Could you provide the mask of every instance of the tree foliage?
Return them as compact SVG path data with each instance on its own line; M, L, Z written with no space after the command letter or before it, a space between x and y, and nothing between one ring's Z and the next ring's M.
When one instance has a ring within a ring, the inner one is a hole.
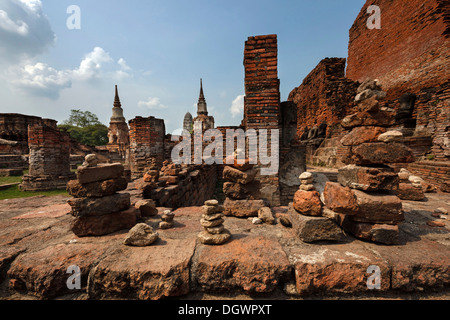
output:
M101 123L96 115L88 111L75 110L71 110L71 113L69 119L63 122L64 123L58 127L68 132L71 138L77 141L82 144L89 146L105 146L108 142L108 127L107 127Z

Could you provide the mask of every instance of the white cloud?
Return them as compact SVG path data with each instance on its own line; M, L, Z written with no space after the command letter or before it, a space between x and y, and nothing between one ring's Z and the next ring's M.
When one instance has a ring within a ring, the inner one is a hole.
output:
M16 33L22 36L25 36L29 34L28 25L23 21L19 20L15 22L10 19L8 13L2 10L0 10L0 28L8 32Z
M140 108L144 108L152 110L158 110L165 109L169 108L167 106L160 103L160 99L156 97L149 97L147 101L140 101L139 100L138 105Z
M124 71L130 71L131 69L127 64L125 60L122 58L121 58L118 60L118 64L122 67L120 68Z
M120 58L117 63L120 67L120 70L116 70L115 75L116 79L121 80L131 77L132 75L130 71L131 71L131 67L128 66L126 62L123 58Z
M73 81L86 82L94 79L109 78L112 74L115 78L122 79L130 76L129 72L131 69L127 65L124 59L120 59L118 62L120 70L107 71L105 65L113 61L109 54L102 47L95 47L91 52L85 55L78 68L73 69L57 70L46 64L40 62L36 63L26 62L20 65L9 67L3 75L6 80L14 89L18 89L21 92L36 96L43 96L52 99L57 99L62 89L71 87ZM161 109L166 107L158 102L154 106L155 101L151 100L142 103L147 103L149 108L154 108Z
M245 95L238 95L235 100L233 100L231 107L231 113L233 118L235 118L238 116L243 114L244 108L244 99Z
M27 65L19 67L14 67L9 70L9 74L10 84L20 91L39 96L43 96L52 99L58 99L60 90L65 88L69 88L72 84L70 72L66 71L59 71L43 63L37 63L34 65Z
M79 68L74 70L73 73L74 77L80 80L88 80L100 77L102 66L105 64L113 61L109 54L103 48L99 47L95 47L92 52L88 53L85 57L80 64Z
M42 53L55 43L56 36L52 29L48 18L43 14L41 1L37 0L0 0L0 64L19 63L29 59L33 58Z

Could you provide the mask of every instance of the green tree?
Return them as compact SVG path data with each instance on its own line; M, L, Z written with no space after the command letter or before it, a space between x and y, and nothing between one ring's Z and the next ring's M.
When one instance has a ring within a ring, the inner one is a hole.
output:
M97 125L101 124L97 116L89 111L84 111L72 109L70 114L69 119L63 122L63 125L67 125L72 126L83 128L90 126Z
M70 118L62 123L59 128L68 132L72 139L77 141L82 144L89 146L105 146L108 142L108 128L99 121L96 115L88 111L75 110L71 110Z

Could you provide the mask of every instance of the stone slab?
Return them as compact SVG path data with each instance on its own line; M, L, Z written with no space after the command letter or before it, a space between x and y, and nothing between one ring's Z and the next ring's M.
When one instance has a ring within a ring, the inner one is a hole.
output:
M70 199L68 202L72 209L72 216L77 217L100 216L114 213L128 209L131 205L131 197L129 193L125 193L99 198L78 198Z
M358 165L382 165L396 163L410 163L415 161L414 155L411 149L403 144L399 143L381 143L365 143L355 147L352 147L351 163Z
M380 290L375 290L378 292L384 292L390 289L390 267L383 258L375 254L358 243L349 243L347 244L337 244L330 246L306 246L293 248L288 250L290 260L294 267L295 273L295 281L297 293L303 296L318 295L352 294L371 293L367 285L369 278L374 274L368 272L369 266L375 266L379 267L381 279L380 284Z
M81 274L81 284L82 288L86 288L88 274L92 266L96 264L108 251L108 245L104 243L88 244L63 244L51 245L39 251L22 254L14 260L8 272L8 276L10 280L9 285L10 289L34 295L45 299L49 299L66 294L74 293L78 291L69 290L67 286L67 280L72 274L67 273L69 266L79 266Z
M103 236L123 230L127 230L127 231L136 225L138 213L138 209L132 207L124 211L100 216L86 216L73 219L70 228L73 233L79 237L94 236Z
M82 184L77 180L73 180L68 182L67 186L67 190L70 195L76 198L95 197L102 197L114 195L116 192L126 190L128 183L126 179L122 177L120 178Z
M115 179L122 177L124 173L124 166L118 163L116 164L102 164L95 167L79 167L77 171L77 179L81 184L85 184L102 181L106 180Z
M339 169L338 176L338 181L341 185L350 187L350 188L365 191L395 190L398 189L399 179L398 175L391 168L385 167L366 167L351 165L349 165Z
M289 219L292 224L293 231L298 238L304 242L311 243L321 241L340 241L345 238L341 228L331 219L327 217L315 217L305 216L300 214L293 208L293 204L289 205L288 213Z
M241 291L249 293L266 293L274 291L282 282L288 278L291 272L291 266L285 253L278 241L260 236L247 236L239 238L233 235L231 241L221 246L206 246L202 245L197 248L195 262L192 268L192 276L193 284L202 291L224 292Z
M264 200L234 200L226 199L224 203L224 214L227 216L242 217L240 218L247 217L258 217L258 210L266 206Z
M404 214L401 200L397 196L380 193L369 193L357 190L352 190L352 191L356 198L359 209L358 213L350 217L351 221L357 222L379 224L389 224L396 225L404 221Z
M156 300L164 298L180 296L188 294L190 290L189 283L189 265L194 252L196 243L195 238L185 239L166 239L159 239L152 247L139 248L123 246L100 262L92 271L89 280L88 294L90 299L116 299L121 298L145 300Z

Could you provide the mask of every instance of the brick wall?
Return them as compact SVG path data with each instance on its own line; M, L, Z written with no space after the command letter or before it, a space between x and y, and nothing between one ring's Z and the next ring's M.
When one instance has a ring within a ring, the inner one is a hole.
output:
M419 161L414 163L407 165L407 169L413 174L418 176L422 178L427 182L435 186L438 190L443 192L450 193L450 162L426 161ZM394 167L397 171L404 167L404 165L394 165Z
M23 154L23 155L28 154L28 126L38 124L45 124L51 126L56 126L56 121L48 119L43 119L39 117L25 115L19 114L5 114L0 114L0 138L3 139L18 142L17 145L6 148L3 153L6 154L6 153Z
M322 60L314 70L306 77L301 85L293 90L290 94L288 100L293 102L297 107L297 132L299 139L307 131L325 124L327 129L326 135L329 136L338 134L343 131L340 123L345 116L351 113L355 106L353 102L358 84L345 78L345 69L346 59L342 58L327 58Z
M28 191L47 190L65 188L67 182L75 176L70 170L70 150L71 144L69 135L65 132L59 130L56 126L56 121L52 121L45 124L39 124L29 125L28 130L29 160L29 173L23 177L23 181L20 189Z
M261 36L249 37L245 44L244 57L245 79L244 117L243 124L245 130L254 129L256 130L267 129L269 138L268 145L268 150L271 150L271 130L275 129L280 130L281 126L280 97L280 82L277 69L278 61L277 35L265 35ZM260 183L261 187L260 189L261 197L266 200L272 205L280 205L280 196L279 179L278 174L270 175L271 176L258 174L256 178Z
M266 35L262 36L249 37L245 44L244 58L245 76L245 88L246 94L244 106L244 122L247 129L258 129L262 128L271 129L278 129L280 122L280 82L278 78L277 65L278 60L277 39L277 35Z
M136 179L142 177L149 168L152 160L154 158L161 167L165 156L164 142L165 136L165 127L164 120L154 118L154 117L145 118L141 117L137 117L129 121L130 133L130 167L132 174L132 179Z
M189 165L177 175L177 183L151 190L143 194L144 198L154 200L157 206L175 209L180 207L199 206L203 205L205 201L213 198L216 186L217 178L216 165Z
M369 0L363 7L350 30L350 36L347 78L361 82L367 78L381 80L384 89L388 94L388 99L394 99L406 92L416 92L423 88L439 86L450 78L449 11L449 2L445 0L379 0L375 1ZM381 10L381 30L367 28L367 20L370 16L367 12L368 5L377 4Z

